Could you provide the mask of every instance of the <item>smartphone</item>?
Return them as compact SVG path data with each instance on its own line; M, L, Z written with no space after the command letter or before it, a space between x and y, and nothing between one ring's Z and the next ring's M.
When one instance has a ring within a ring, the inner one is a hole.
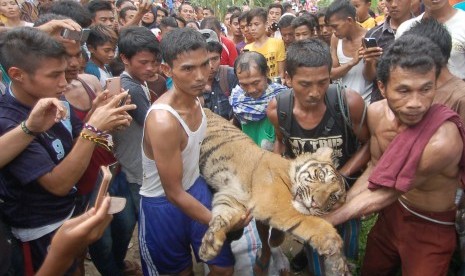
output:
M63 29L61 33L61 36L66 39L78 41L81 43L82 43L86 42L90 32L90 29L83 29L80 31L71 30L67 29Z
M275 32L276 31L279 29L278 24L279 23L273 22L270 27L271 30Z
M111 77L113 78L108 78L106 81L106 88L111 96L115 96L121 93L121 81L120 77Z
M363 44L364 48L369 48L378 47L378 46L377 42L375 38L364 38L363 40Z
M97 211L98 210L100 206L101 206L106 195L111 181L112 175L108 166L101 166L100 169L102 173L102 179L97 196L95 200L94 208L95 207Z

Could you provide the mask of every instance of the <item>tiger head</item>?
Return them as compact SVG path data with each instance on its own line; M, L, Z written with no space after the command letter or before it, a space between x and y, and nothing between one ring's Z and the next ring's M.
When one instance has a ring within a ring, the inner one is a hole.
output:
M307 153L300 156L291 162L290 171L292 186L291 190L293 198L292 203L295 209L305 215L311 215L320 216L329 212L336 203L344 203L346 194L345 182L342 176L333 165L332 155L333 151L330 147L319 148L314 154Z

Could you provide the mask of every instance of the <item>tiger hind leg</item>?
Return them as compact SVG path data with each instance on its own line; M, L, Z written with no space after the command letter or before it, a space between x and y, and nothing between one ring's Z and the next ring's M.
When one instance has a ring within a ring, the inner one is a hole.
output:
M214 195L212 206L213 206L212 213L212 219L209 224L209 227L203 238L199 253L200 258L205 261L209 261L218 255L226 239L226 235L231 229L235 225L242 219L242 216L246 214L246 208L245 204L241 203L234 198L224 194L218 193Z

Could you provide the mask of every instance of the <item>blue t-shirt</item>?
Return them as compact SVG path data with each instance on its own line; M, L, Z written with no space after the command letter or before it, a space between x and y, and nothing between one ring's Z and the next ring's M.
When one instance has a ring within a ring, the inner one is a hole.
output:
M40 185L37 180L50 171L65 158L72 148L74 138L78 136L82 128L82 123L71 110L69 120L57 123L47 131L37 136L20 155L0 170L0 211L9 225L19 228L33 228L48 225L64 219L69 215L74 206L76 188L72 188L66 197L57 196L49 192ZM27 118L32 109L20 103L7 91L5 95L0 97L0 136L17 126Z

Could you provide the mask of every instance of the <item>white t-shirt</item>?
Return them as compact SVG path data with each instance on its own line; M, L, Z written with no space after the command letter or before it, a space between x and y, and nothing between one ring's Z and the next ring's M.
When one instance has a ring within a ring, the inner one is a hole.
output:
M451 73L462 79L465 79L465 15L465 11L457 10L456 14L447 21L444 24L449 31L451 35L452 39L452 49L450 57L448 63L448 67ZM419 16L415 18L408 20L400 25L396 33L396 39L401 36L404 32L408 31L415 23L420 21L423 17L424 13Z

